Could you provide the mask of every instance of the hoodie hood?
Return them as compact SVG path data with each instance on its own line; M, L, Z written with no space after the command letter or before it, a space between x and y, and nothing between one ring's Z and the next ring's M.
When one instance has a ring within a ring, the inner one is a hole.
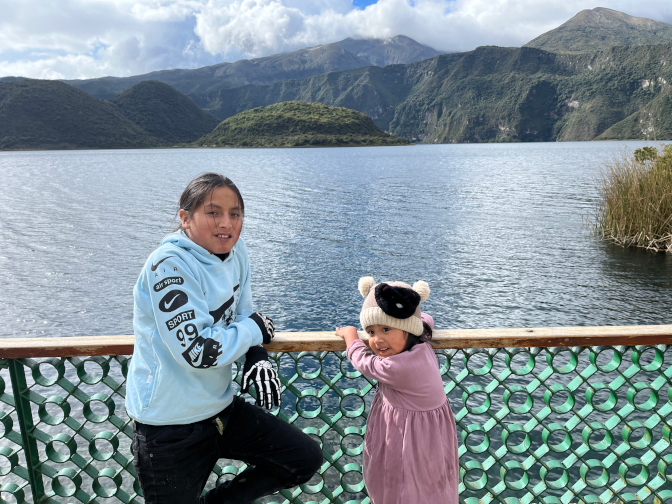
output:
M161 243L161 245L171 244L188 251L200 262L205 264L220 265L223 263L218 256L214 255L204 248L192 241L183 230L180 230L172 233L164 237ZM235 253L238 243L235 244L225 262L229 260Z

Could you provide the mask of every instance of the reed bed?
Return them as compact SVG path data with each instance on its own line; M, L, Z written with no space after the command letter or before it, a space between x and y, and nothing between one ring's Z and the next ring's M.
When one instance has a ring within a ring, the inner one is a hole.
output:
M624 247L641 247L652 251L672 253L672 144L664 148L645 147L635 150L632 155L627 152L604 163L598 183L599 198L595 226L598 235L603 239Z

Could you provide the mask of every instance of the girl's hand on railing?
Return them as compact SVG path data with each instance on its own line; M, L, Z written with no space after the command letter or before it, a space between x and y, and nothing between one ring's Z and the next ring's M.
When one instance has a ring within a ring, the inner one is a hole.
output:
M359 339L358 335L357 330L354 326L347 326L345 327L336 327L336 335L344 339L348 347L352 342L353 342Z

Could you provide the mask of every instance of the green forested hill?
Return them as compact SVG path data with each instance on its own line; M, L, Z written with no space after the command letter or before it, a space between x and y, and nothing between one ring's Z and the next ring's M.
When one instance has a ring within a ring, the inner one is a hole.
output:
M153 137L139 126L122 114L114 104L93 97L69 85L56 81L26 79L24 80L0 83L0 149L52 149L75 148L123 148L146 147L163 145L162 141Z
M211 114L200 109L193 101L170 86L159 81L143 81L120 95L112 101L121 111L124 115L153 136L161 139L169 144L192 142L215 128L220 121Z
M56 81L26 79L16 81L0 82L0 149L60 149L83 148L141 148L166 146L193 141L214 128L219 122L215 117L199 108L188 98L167 85L157 82L142 82L113 101L97 99L69 85Z
M252 109L238 114L225 120L214 130L197 141L196 145L207 147L276 147L400 145L409 144L408 140L391 136L380 130L367 115L349 109L340 107L332 107L317 103L290 101Z
M648 45L655 45L663 43L672 43L672 25L646 18L635 17L618 11L599 7L591 10L584 10L557 28L543 34L526 44L525 47L532 47L553 52L581 52L603 50L615 46Z
M482 47L470 52L447 54L411 64L361 68L315 76L308 79L278 82L268 86L249 85L206 96L213 114L223 119L245 110L282 101L298 100L351 108L368 114L380 128L395 135L432 143L455 142L591 140L648 104L672 81L672 44L651 46L613 47L605 50L582 54L553 53L533 48ZM660 131L656 138L672 137L672 131Z

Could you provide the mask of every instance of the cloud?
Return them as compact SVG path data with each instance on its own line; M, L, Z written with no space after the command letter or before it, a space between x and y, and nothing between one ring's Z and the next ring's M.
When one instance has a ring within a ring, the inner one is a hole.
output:
M64 0L56 2L0 0L0 75L19 75L38 78L88 78L106 75L127 76L168 68L194 68L225 61L262 56L340 40L349 36L384 38L402 34L443 51L467 51L481 45L519 46L564 22L581 10L601 6L635 15L672 23L672 3L667 0L650 0L646 3L629 0L471 0L381 0L364 8L355 8L352 0Z
M47 57L33 61L22 60L14 63L2 62L2 74L7 75L26 76L39 79L56 79L75 78L81 75L89 75L97 70L104 72L104 69L99 68L98 62L93 57L82 55L68 55L66 56Z
M249 57L256 57L339 40L347 36L383 38L403 34L443 51L466 51L482 45L520 46L544 32L556 27L583 9L606 6L635 15L672 19L672 6L668 0L652 0L645 5L616 0L595 2L583 0L452 0L380 0L362 10L354 9L345 12L335 4L323 1L322 11L311 13L297 0L291 6L281 0L236 0L225 2L209 0L196 15L196 31L205 49L214 54L228 54L241 53Z
M98 77L107 75L122 76L134 75L167 68L194 68L220 62L220 57L205 51L194 31L195 23L193 9L201 5L196 2L166 2L152 6L123 0L116 2L105 0L66 0L53 4L32 1L16 2L0 0L0 9L3 13L0 23L0 76L15 75L37 78L61 75L68 79ZM53 72L46 71L52 65ZM38 57L46 52L48 56Z

